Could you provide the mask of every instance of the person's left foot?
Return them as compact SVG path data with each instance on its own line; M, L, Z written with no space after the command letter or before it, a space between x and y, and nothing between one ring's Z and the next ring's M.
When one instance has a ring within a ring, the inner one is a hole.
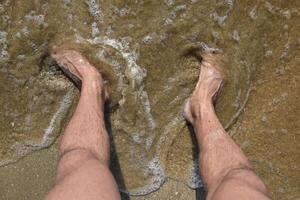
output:
M193 93L186 103L184 107L184 116L186 120L193 124L195 118L199 117L201 109L206 109L213 104L214 98L219 90L221 86L223 79L221 72L220 66L216 60L216 57L212 54L207 54L202 57L201 67L198 81L195 89Z

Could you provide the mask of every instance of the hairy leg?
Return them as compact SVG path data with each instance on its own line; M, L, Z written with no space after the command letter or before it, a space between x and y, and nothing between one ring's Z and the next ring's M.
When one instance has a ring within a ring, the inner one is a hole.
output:
M204 182L205 187L207 191L207 199L219 200L250 199L254 199L259 200L268 199L265 185L254 172L248 160L240 149L226 132L220 123L215 113L213 103L213 99L218 91L222 82L222 76L220 72L220 67L218 62L214 62L214 55L210 54L204 56L201 65L201 70L196 88L194 92L187 102L184 112L185 113L185 117L193 126L197 139L200 151L199 159L200 161L200 173Z
M101 75L89 61L79 53L75 51L56 47L52 52L52 56L62 68L80 80L82 84L80 99L74 114L67 127L63 136L60 147L59 158L57 173L56 183L54 187L46 197L46 200L58 199L67 200L79 199L100 200L110 199L115 200L120 199L120 197L117 185L109 169L109 160L110 150L109 137L105 128L104 119L104 106L106 95L105 86Z

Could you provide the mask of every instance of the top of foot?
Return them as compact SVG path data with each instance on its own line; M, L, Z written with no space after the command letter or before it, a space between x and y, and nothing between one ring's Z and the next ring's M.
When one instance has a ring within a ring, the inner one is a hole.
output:
M88 77L92 76L101 77L101 75L93 64L83 55L78 51L72 49L65 46L57 46L53 45L51 49L50 54L51 56L57 63L66 74L72 77L69 78L75 78L75 77L81 81L85 78Z
M80 86L83 81L85 85L92 85L95 83L97 84L100 90L103 95L103 99L105 100L109 99L108 88L103 79L100 73L94 65L83 55L80 52L65 46L52 46L50 53L51 57L55 60L60 67L66 74L70 78L75 82L77 86Z
M222 69L221 62L217 55L210 53L201 55L200 72L198 81L194 91L191 96L188 100L184 108L184 116L186 120L192 123L198 112L201 105L207 105L212 104L220 88L223 81Z

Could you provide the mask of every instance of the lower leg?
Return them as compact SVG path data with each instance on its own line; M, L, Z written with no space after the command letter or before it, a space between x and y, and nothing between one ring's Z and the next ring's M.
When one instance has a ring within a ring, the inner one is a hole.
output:
M68 71L81 80L82 85L81 90L81 95L76 109L66 129L62 139L59 154L59 160L58 164L56 184L52 191L47 195L46 199L97 199L120 199L118 189L114 179L109 169L109 158L110 150L109 137L105 128L104 119L104 106L106 93L103 80L100 73L79 53L71 50L59 50L56 54L52 55L57 62Z
M239 199L243 196L243 199L250 199L254 197L260 199L265 199L266 190L263 183L255 174L251 169L251 165L243 153L226 132L220 123L215 113L213 103L213 98L221 85L222 77L218 70L218 66L214 66L213 57L209 56L209 62L205 62L205 56L201 68L200 77L194 93L189 100L185 108L185 118L193 125L198 142L200 151L200 172L205 186L208 193L207 199L235 199ZM240 187L240 193L238 193L234 190L238 187Z
M59 180L65 175L65 171L69 171L77 167L77 163L73 160L74 166L72 166L68 158L75 157L70 154L83 154L88 153L92 157L96 159L104 165L109 166L110 149L109 137L105 128L104 119L104 100L102 81L100 78L94 78L96 79L83 80L82 83L81 95L76 109L64 133L61 143L59 153L59 163L58 167L57 180ZM79 163L82 160L78 160Z

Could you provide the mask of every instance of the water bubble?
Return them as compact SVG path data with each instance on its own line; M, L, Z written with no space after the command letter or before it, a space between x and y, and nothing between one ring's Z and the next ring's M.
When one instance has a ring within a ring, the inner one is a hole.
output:
M177 12L181 11L185 11L187 7L186 5L179 5L175 7L174 11Z
M113 9L114 7L114 13L121 17L122 17L126 16L130 14L130 9L126 7L119 9L119 8L114 6Z
M231 10L233 8L234 4L234 0L226 0L226 2L230 8Z
M267 122L267 117L265 116L264 115L261 119L262 122Z
M280 57L281 58L283 58L287 57L290 52L290 42L289 41L285 43L287 44L284 45L284 49Z
M140 189L138 193L138 195L140 195L147 194L156 190L165 182L165 175L163 169L162 169L160 164L159 157L157 156L155 156L148 164L145 170L145 173L151 176L153 176L151 184L143 189Z
M92 37L95 37L100 34L100 30L99 29L96 22L93 22L92 25Z
M141 95L140 96L141 102L143 106L146 117L148 121L148 125L150 129L154 129L156 126L156 124L153 117L151 113L151 108L147 92L146 91L142 91Z
M236 30L234 30L231 36L232 36L232 39L238 42L239 40L240 42L240 36L238 31Z
M0 31L0 45L2 45L6 44L7 40L7 32Z
M148 44L152 42L153 38L151 35L148 35L144 37L142 41L143 41L144 44Z
M25 19L28 21L32 21L36 23L38 25L43 25L41 26L46 27L49 25L45 22L44 15L36 15L35 11L30 11L26 16L25 14Z
M265 6L270 13L274 14L275 12L274 11L274 7L270 2L266 1L265 4Z
M8 35L7 32L0 31L0 48L1 46L0 50L1 48L0 53L0 62L6 61L8 60L10 55L9 55L8 51L7 36Z
M71 2L71 0L63 0L64 6L68 6Z
M133 141L138 144L141 144L142 143L142 139L138 133L134 134L132 136Z
M103 16L104 16L101 10L100 11L100 7L96 1L97 0L87 0L86 2L89 8L89 11L91 15L95 17L98 21L102 22L103 20Z
M273 51L271 50L267 50L265 53L265 57L267 57L267 58L272 56L273 55Z
M217 12L215 12L210 15L213 17L214 21L216 21L217 22L219 26L224 27L225 25L225 20L226 20L228 16L227 15L221 16L219 16Z
M222 52L222 50L217 48L209 47L205 42L201 42L200 44L200 48L203 49L201 50L207 53L216 52Z
M291 11L289 10L285 10L287 11L283 11L282 14L286 19L290 19L291 17Z
M152 137L148 137L145 141L146 149L149 150L153 142L153 138Z
M212 36L215 40L219 40L220 38L220 33L215 31L212 32Z
M257 6L255 6L249 13L250 18L254 20L257 18Z
M164 27L165 26L169 25L173 23L173 20L169 18L166 18L163 23Z
M166 6L171 6L175 4L175 0L167 0L163 1L168 5Z
M0 14L2 14L6 11L5 10L4 6L0 4Z

